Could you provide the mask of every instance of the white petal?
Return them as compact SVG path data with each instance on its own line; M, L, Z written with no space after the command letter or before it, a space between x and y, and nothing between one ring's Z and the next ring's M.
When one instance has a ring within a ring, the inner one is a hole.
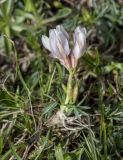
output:
M49 39L50 43L51 53L53 54L59 52L57 51L56 40L56 35L54 29L51 29L49 32Z
M58 37L60 44L61 48L61 52L62 52L66 55L68 56L70 54L70 50L68 40L65 36L60 30L58 36Z
M51 56L55 58L59 59L59 61L60 61L62 65L64 65L67 69L70 68L70 62L68 57L67 56L69 55L70 51L68 41L66 37L61 30L56 29L52 29L51 31L50 29L49 35L49 39L51 51Z
M54 58L55 57L59 59L63 58L62 57L59 51L58 44L57 45L58 41L58 36L57 38L58 34L57 31L55 29L51 29L49 32L49 38L50 42L51 52Z
M87 32L85 28L81 28L79 25L75 30L74 35L74 43L76 41L81 44L83 44L81 43L86 41L86 38ZM80 44L80 46L81 46L81 45Z
M81 56L81 51L79 46L77 42L76 42L74 47L72 53L76 59L79 59Z
M62 25L57 25L56 28L57 30L62 32L67 39L69 40L69 36L68 33L67 33Z
M86 46L86 29L85 28L81 28L80 26L76 28L73 37L74 35L74 47L72 53L77 60L79 58L84 54Z
M81 30L85 35L86 36L87 35L87 31L86 28L81 28Z
M50 51L51 51L50 45L49 42L49 38L47 36L43 35L42 34L41 40L44 47Z
M64 59L68 54L69 56L70 51L68 41L67 39L62 32L55 29L54 30L50 30L50 43L51 49L53 54L59 58L57 59Z
M75 33L78 32L82 32L86 37L87 32L86 28L83 27L83 28L79 26L75 29Z

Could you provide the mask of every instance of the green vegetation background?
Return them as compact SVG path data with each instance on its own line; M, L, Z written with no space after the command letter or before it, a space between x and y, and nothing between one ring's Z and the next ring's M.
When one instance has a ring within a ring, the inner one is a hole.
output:
M123 4L122 0L72 0L0 0L0 64L0 160L50 160L123 160ZM88 32L87 43L87 54L81 58L77 75L80 81L79 94L76 103L69 106L70 110L70 116L74 116L81 121L83 125L81 130L77 131L65 130L65 128L56 126L48 127L45 125L49 118L53 116L59 108L62 101L64 101L65 95L63 91L63 87L66 83L68 73L63 66L49 57L47 51L41 46L41 35L44 34L48 35L48 30L52 28L61 23L71 35L75 28L79 25L86 27Z

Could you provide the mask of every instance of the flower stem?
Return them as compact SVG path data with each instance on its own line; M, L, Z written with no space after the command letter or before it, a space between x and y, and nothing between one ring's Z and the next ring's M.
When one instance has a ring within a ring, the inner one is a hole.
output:
M65 106L70 103L72 99L72 90L73 76L73 71L69 71L69 75L67 84L66 97L64 104L65 105L61 105L61 109L62 111L66 111L67 113L68 110L69 109Z
M72 97L71 98L72 94L72 86L73 72L71 71L70 70L69 74L67 86L67 92L66 97L65 104L68 104Z

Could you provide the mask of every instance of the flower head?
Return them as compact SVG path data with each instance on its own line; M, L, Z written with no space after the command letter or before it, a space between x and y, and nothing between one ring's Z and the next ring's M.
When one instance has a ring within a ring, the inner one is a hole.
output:
M84 28L78 27L76 28L73 36L74 38L74 46L72 50L70 50L69 45L69 37L68 33L64 30L63 26L59 25L55 27L57 28L55 29L51 29L49 32L49 39L47 36L43 35L42 38L42 42L43 46L51 52L51 56L54 58L58 59L61 63L63 65L69 70L69 69L74 68L77 66L78 59L84 54L86 45L86 29Z

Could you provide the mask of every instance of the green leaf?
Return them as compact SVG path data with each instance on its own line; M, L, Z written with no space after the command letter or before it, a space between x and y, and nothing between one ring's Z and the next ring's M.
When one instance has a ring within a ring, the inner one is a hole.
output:
M27 26L22 25L18 24L14 24L13 23L12 28L15 32L22 32L22 31L27 29Z
M34 91L33 90L36 86L37 85L39 80L38 73L39 72L36 72L32 74L29 78L27 82L27 85L29 89L30 87L30 91Z
M0 156L1 159L0 160L8 160L11 153L11 150L10 150L6 151L6 152L1 158Z
M17 160L22 160L20 156L18 155L14 146L11 142L10 144L10 148L12 152L12 153Z
M84 153L84 149L82 148L75 150L70 153L69 152L69 156L67 152L64 156L65 160L81 160L82 154Z
M12 48L12 44L10 40L11 38L10 27L7 25L5 26L3 31L6 37L4 37L4 41L6 53L9 54L10 54L10 52Z
M57 105L59 103L55 102L52 102L54 103L47 104L44 108L42 114L43 115L47 114L48 112L48 114L53 111L53 110Z
M111 62L111 64L108 64L108 65L104 67L104 71L107 73L109 73L114 70L118 70L122 72L120 73L123 73L123 64L121 63Z
M48 141L49 136L50 132L51 131L48 131L44 141L43 143L44 144L40 146L38 151L38 155L36 156L35 160L39 160L39 159L41 155L42 154L43 154L44 149Z
M0 154L1 154L4 146L2 134L0 134Z
M39 25L41 25L45 24L50 23L59 19L60 19L64 18L71 14L72 10L71 9L66 7L67 8L60 9L57 14L53 17L42 20L41 24Z
M56 147L55 148L55 154L56 160L64 160L63 153L62 149L60 144Z
M14 4L14 0L7 0L7 6L6 11L7 15L10 15L13 9Z
M25 10L28 12L33 12L34 14L35 10L34 4L36 4L31 1L33 0L25 0Z
M60 9L56 15L57 18L62 18L66 17L71 14L72 10L71 9L66 7L67 8Z

